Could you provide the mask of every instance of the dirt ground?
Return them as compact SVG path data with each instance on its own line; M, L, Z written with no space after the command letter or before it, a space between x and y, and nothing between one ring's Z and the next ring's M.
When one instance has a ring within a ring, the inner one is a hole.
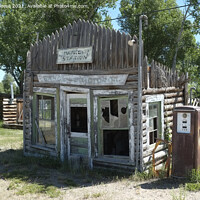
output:
M44 194L33 194L17 195L15 190L8 190L10 182L7 180L0 179L0 200L6 200L10 199L15 200L42 200L53 199L82 200L86 199L119 200L163 200L171 200L169 199L176 200L200 200L200 192L192 192L184 191L179 187L181 182L173 179L163 180L157 180L159 179L154 180L139 182L132 181L124 178L124 179L112 181L106 183L104 182L92 185L92 184L82 186L73 188L64 187L59 189L62 193L56 198L51 198Z
M184 180L182 179L169 178L167 179L153 179L145 181L136 181L135 177L126 175L119 175L118 173L112 174L112 172L104 171L103 172L97 171L92 171L88 172L87 170L79 171L72 169L64 168L55 161L23 156L22 141L22 132L16 133L16 131L5 130L0 128L0 200L47 200L51 199L62 200L83 200L87 199L89 200L93 199L104 200L200 200L200 192L191 192L183 190ZM46 189L50 186L55 191L51 193L55 197L51 197ZM43 188L42 193L39 189Z

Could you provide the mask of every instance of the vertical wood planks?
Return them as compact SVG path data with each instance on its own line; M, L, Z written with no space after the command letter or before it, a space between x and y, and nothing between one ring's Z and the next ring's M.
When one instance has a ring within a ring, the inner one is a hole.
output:
M50 62L51 58L50 59L50 54L51 44L50 37L48 34L47 39L47 56L46 60L47 58L47 63L46 68L47 70L51 69L50 64L51 60Z
M78 34L78 29L77 24L74 20L72 28L72 47L77 47L78 45L78 37L79 39ZM78 64L72 64L71 67L72 70L78 70Z
M121 56L121 63L120 68L126 68L124 67L125 65L125 51L126 47L125 49L126 45L125 43L126 41L126 37L125 39L126 36L124 32L121 34L121 50L120 48Z
M33 48L32 53L33 51L32 60L32 67L34 70L37 69L37 65L36 67L37 63L37 44L36 42L33 46Z
M154 61L152 61L150 71L150 87L153 88L154 88Z
M185 77L184 80L181 80L181 77L179 76L177 71L174 72L169 68L161 64L154 61L152 61L150 70L149 77L150 87L153 88L171 87L182 87L181 82L183 82L185 81ZM143 71L143 84L145 84L145 88L147 88L146 81L144 78L145 74L145 73L149 73Z
M103 31L101 26L99 26L98 37L98 53L97 51L98 55L98 59L97 57L98 61L98 64L96 65L96 69L100 70L102 65L102 43Z
M30 47L30 53L28 50L27 55L29 53L30 54L30 58L31 60L30 61L31 65L31 69L34 70L33 67L34 66L32 62L33 62L33 44L31 44ZM26 66L26 68L27 68L27 67Z
M39 55L39 59L38 68L40 71L43 67L43 55L42 46L42 42L43 41L39 40L38 45L39 50L38 48Z
M59 33L58 44L58 49L63 49L63 31L60 27ZM61 67L59 68L63 70L63 65L58 65L58 67Z
M67 42L68 36L67 38L68 35L67 28L65 25L63 28L63 49L66 49L67 47L67 46L68 40ZM67 67L65 64L63 67L63 70L66 70L67 68Z
M45 37L43 40L43 70L46 70L47 68L47 41Z
M57 58L58 43L58 40L59 34L57 30L55 33L55 40L54 49L53 62L53 66L54 64L53 68L54 70L58 69L56 62Z
M116 44L117 48L116 51L117 49L117 55L116 60L117 58L117 63L116 67L117 69L120 68L121 64L121 35L120 31L117 31L117 41L116 39L117 45Z
M104 70L106 66L106 31L105 27L101 28L103 29L102 36L102 41L101 39L102 44L101 57L101 68L100 69Z
M96 58L98 54L98 51L96 49L98 44L97 43L97 28L98 28L97 24L92 24L93 28L93 33L94 33L92 37L91 36L92 41L91 39L91 45L93 45L93 61L91 65L91 69L95 69L96 62Z
M125 44L125 64L126 68L129 68L129 61L128 54L129 56L128 52L129 48L128 47L128 42L130 39L130 35L126 35Z
M108 30L109 34L108 32L109 36L109 41L108 46L109 54L107 55L108 57L107 56L108 62L108 69L111 69L112 65L112 53L113 49L112 36L112 30L110 29Z
M87 47L90 46L90 38L93 33L93 30L91 25L88 20L86 23L86 33L85 31L86 36L85 45L83 45ZM86 62L85 67L87 70L90 70L90 65L91 64L87 63Z
M55 37L54 33L52 33L51 38L51 56L50 54L51 58L51 67L52 71L54 67L54 59L55 55L53 54L56 54L55 47Z
M83 20L78 20L78 22L73 22L73 25L69 24L67 27L65 26L61 29L50 36L45 37L42 41L40 41L34 45L31 49L32 63L32 68L35 70L46 70L44 71L53 70L78 70L76 71L85 70L108 70L123 69L137 67L137 53L138 43L134 44L133 47L128 46L128 42L131 38L131 36L126 34L119 31L112 30ZM93 49L93 63L66 64L56 65L57 54L57 49L64 49L76 47L87 47L92 45Z
M116 32L113 28L112 33L112 50L111 55L112 59L111 57L112 61L112 64L111 69L115 68L117 66L117 62L116 58L117 54L117 45L115 44L117 44L116 40L117 40L116 36Z

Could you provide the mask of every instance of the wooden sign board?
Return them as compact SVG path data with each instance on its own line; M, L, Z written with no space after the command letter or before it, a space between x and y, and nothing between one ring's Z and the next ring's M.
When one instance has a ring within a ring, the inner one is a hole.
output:
M65 84L72 85L91 86L100 86L98 85L104 86L121 85L125 85L128 75L129 74L107 75L86 75L88 76L80 75L62 74L39 74L37 75L39 82L44 83L52 83Z
M64 49L58 49L57 54L57 60L56 64L65 64L82 63L92 63L93 59L93 50L92 46L90 47L80 47Z

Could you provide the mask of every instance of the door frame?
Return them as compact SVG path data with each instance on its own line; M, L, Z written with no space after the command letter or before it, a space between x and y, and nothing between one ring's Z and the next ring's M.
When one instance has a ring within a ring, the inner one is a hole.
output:
M67 105L67 99L69 94L72 95L77 95L81 94L81 95L85 94L86 95L87 103L87 109L88 127L88 131L87 135L88 139L88 166L93 169L93 165L91 153L91 94L90 89L77 87L60 86L60 127L61 142L60 140L61 146L61 150L60 157L63 162L66 159L71 160L70 152L68 148L70 148L69 145L69 138L67 134L67 131L70 131L66 129L69 120L67 112L69 105Z
M71 126L71 112L70 99L75 98L73 99L78 99L82 98L86 99L87 102L87 94L83 93L82 94L80 93L75 94L69 93L70 94L66 94L66 98L65 100L67 104L66 104L67 106L65 110L65 114L67 122L66 124L67 126L67 156L70 160L71 156L71 146L70 142L71 144L70 138L73 137L88 138L88 131L87 129L87 133L83 133L73 132L70 130ZM87 113L87 126L88 128L90 124L88 122L89 122L88 111L88 105L86 102Z

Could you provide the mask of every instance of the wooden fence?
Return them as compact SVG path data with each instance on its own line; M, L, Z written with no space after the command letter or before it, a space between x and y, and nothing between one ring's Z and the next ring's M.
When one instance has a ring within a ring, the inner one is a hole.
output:
M6 127L13 127L11 126L18 127L16 128L22 127L23 123L23 99L13 99L12 103L11 100L7 98L4 98L3 101L3 126Z
M57 31L50 36L45 37L43 40L38 42L31 46L30 50L31 54L31 67L32 71L55 71L59 70L66 71L73 70L77 71L84 70L108 70L127 69L137 67L137 53L138 49L137 38L135 37L136 43L132 46L128 46L128 41L132 39L131 36L126 34L119 31L112 30L108 28L102 27L96 24L90 23L86 21L79 20L78 22L74 22L73 25L70 24L66 27ZM63 49L77 47L88 47L93 46L93 59L92 63L84 63L62 64L56 65L57 56L57 49Z
M157 62L153 61L152 62L149 66L148 64L147 57L145 57L143 61L143 84L143 88L160 88L165 87L163 88L172 87L180 87L185 84L186 80L187 82L185 74L181 74L181 76L179 75L177 71L176 70L174 74L171 69Z

